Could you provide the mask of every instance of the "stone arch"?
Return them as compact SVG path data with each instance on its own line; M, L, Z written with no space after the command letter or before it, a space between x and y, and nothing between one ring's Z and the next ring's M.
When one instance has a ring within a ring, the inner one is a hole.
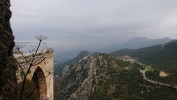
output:
M33 94L38 98L45 98L47 94L47 84L45 75L43 71L40 67L37 67L33 75L32 80L34 82L36 86L35 90Z
M50 52L50 53L46 55L46 59L40 63L31 67L30 72L27 76L27 80L29 80L31 82L37 82L39 80L43 80L41 81L37 84L39 86L36 89L35 94L34 91L31 97L38 98L36 99L32 99L35 100L39 100L37 99L44 100L49 99L54 100L54 72L53 74L54 66L54 59L53 50L48 51ZM18 83L22 82L23 80L23 76L22 76L20 67L18 67L18 69L16 73ZM18 61L21 62L25 62L25 58L24 60L23 57L17 54L15 56ZM23 65L22 68L23 68L25 72L26 70L29 65L27 64L25 65ZM32 91L35 89L32 88L34 84L31 84L30 82ZM27 55L26 57L30 59L31 56ZM45 98L41 98L42 94L44 96L42 97L46 97ZM30 91L29 91L30 93L32 92ZM43 53L42 51L41 53ZM36 94L37 93L39 94Z

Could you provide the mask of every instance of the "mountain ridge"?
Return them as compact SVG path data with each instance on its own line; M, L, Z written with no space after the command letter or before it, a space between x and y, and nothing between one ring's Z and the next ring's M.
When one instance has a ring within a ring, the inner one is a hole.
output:
M113 52L111 54L101 53L89 54L89 55L70 65L65 67L60 74L59 79L59 85L60 89L59 94L59 98L62 100L77 100L75 99L82 100L115 100L119 99L124 100L155 100L159 99L164 100L168 100L177 99L176 90L174 87L176 87L177 79L176 81L177 73L176 75L177 67L177 40L172 40L172 41L162 44L136 49L124 49ZM161 71L167 75L164 77L160 76ZM131 61L127 60L131 57Z
M132 49L136 49L140 48L145 47L156 45L163 44L172 40L173 39L171 39L167 37L154 39L150 39L145 37L135 37L128 40L128 41L122 44L117 45L119 44L117 44L110 46L107 47L102 49L101 52L103 52L110 53L114 51L123 49L124 48Z
M83 59L79 62L74 64L69 67L65 67L61 74L59 82L60 92L60 97L58 97L62 100L77 100L75 99L82 100L115 100L119 99L124 100L130 100L141 99L150 100L154 99L169 100L176 98L177 98L176 94L177 92L172 90L170 90L170 87L160 86L160 85L147 82L143 79L143 75L141 74L139 69L143 69L145 67L137 63L131 63L127 61L123 61L120 59L114 56L107 54L93 54L95 55L90 55ZM169 91L167 92L164 91Z
M149 64L154 65L160 65L173 63L173 64L177 65L177 62L173 61L176 59L177 59L177 40L173 40L164 44L151 46L150 47L146 47L137 49L124 49L112 52L111 54L115 56L129 55L141 60L142 61ZM167 63L163 62L166 60L170 62ZM174 62L171 62L172 61Z

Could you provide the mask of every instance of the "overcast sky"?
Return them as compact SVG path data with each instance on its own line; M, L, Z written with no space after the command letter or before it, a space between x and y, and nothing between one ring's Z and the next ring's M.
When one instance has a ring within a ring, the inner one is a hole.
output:
M159 38L168 37L173 38L177 38L177 0L11 0L11 7L12 13L11 23L16 42L17 41L34 41L34 36L38 34L43 34L48 37L47 41L52 47L56 47L62 51L62 50L78 48L83 49L95 48L99 48L113 44L123 42L133 37L140 36L138 37Z

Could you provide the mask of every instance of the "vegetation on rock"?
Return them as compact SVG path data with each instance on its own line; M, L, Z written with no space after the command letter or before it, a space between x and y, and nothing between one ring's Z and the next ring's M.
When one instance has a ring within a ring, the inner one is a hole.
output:
M76 99L89 100L120 100L118 99L127 100L157 100L155 99L168 100L177 99L177 92L175 88L163 86L156 84L150 83L145 80L144 80L143 76L140 72L140 69L144 69L148 70L148 73L155 73L154 67L146 66L143 64L135 62L136 63L131 63L127 61L123 61L117 57L107 54L95 54L87 57L87 59L83 59L82 61L70 66L67 70L63 71L60 77L60 90L61 88L60 99L63 100L67 99L70 100Z

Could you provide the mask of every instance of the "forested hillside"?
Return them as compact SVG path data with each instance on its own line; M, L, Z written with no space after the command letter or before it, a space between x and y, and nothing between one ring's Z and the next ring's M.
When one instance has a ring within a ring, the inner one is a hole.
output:
M177 41L173 40L175 41L172 41L162 45L159 45L148 47L137 49L125 49L113 52L114 53L110 53L113 55L116 56L128 55L132 56L145 63L148 64L155 66L165 68L163 69L169 70L174 68L177 67Z
M146 65L137 62L131 63L127 61L123 61L120 59L111 55L107 54L95 54L87 57L83 59L79 62L73 65L66 67L65 68L60 75L59 85L60 89L59 98L62 100L76 100L74 99L81 100L160 100L170 100L177 99L177 91L171 87L162 86L157 84L155 84L148 82L144 79L142 74L139 69L146 69Z

